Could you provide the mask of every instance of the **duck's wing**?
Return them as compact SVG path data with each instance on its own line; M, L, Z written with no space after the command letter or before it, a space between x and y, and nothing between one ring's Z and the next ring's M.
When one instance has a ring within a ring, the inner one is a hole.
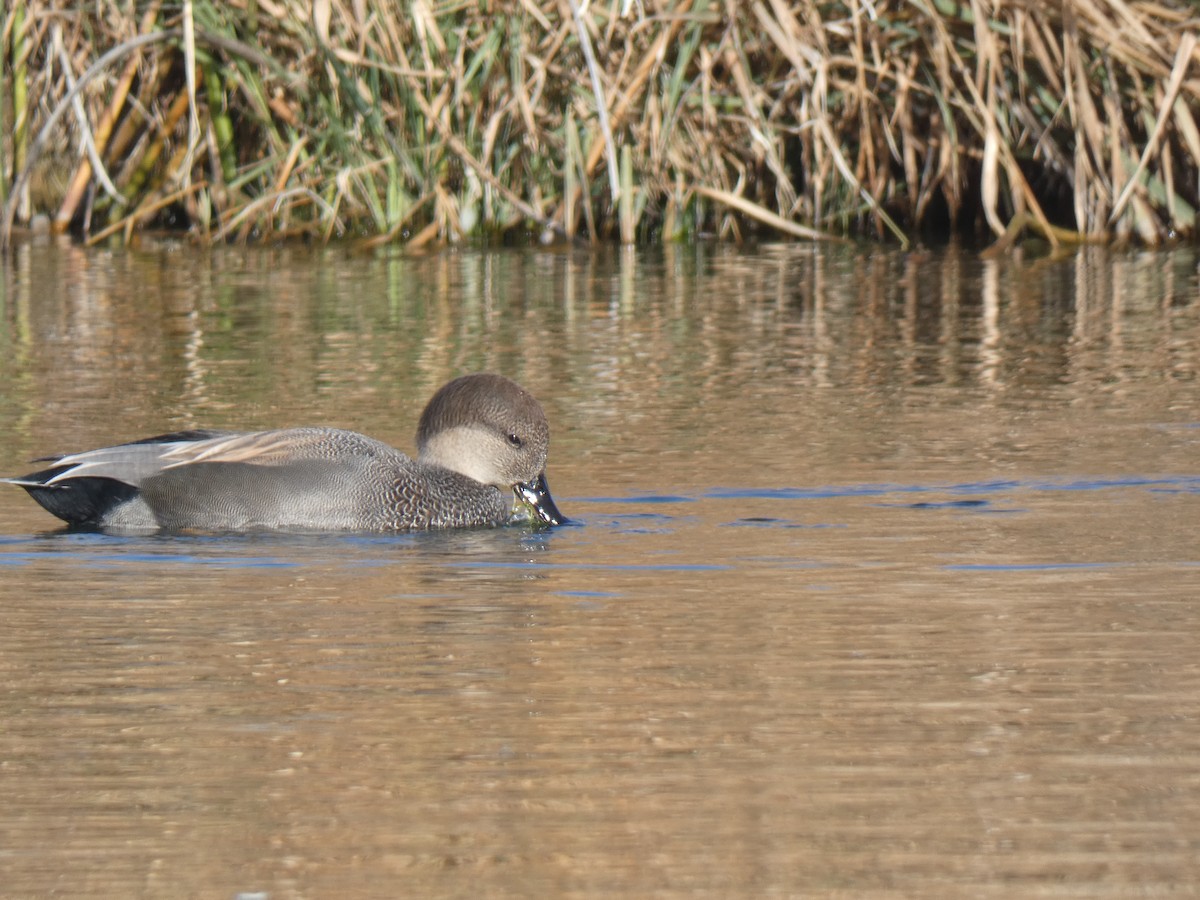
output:
M237 464L278 467L317 461L351 460L357 457L394 457L400 455L390 446L357 433L326 428L303 427L278 430L243 433L207 431L174 432L115 446L41 459L52 464L40 472L6 481L23 486L50 487L71 479L104 478L139 488L149 479L169 471L197 464Z
M407 484L413 464L409 458L383 443L356 433L326 428L298 428L284 431L229 435L169 450L162 470L143 484L140 497L162 527L172 530L195 529L225 531L290 528L329 530L377 530L383 526L390 498L401 483Z
M199 464L240 464L277 467L316 462L332 465L342 462L354 465L356 460L387 459L408 461L406 456L385 443L355 432L325 427L299 427L279 430L244 433L216 434L206 439L172 444L163 454L164 470Z
M10 481L26 489L44 508L74 525L136 527L195 528L217 530L263 527L309 526L342 529L372 527L370 515L413 465L409 458L385 444L357 433L326 428L296 428L252 433L184 432L156 436L132 443L50 458L47 469Z
M58 486L69 480L84 478L100 478L118 482L136 488L146 479L158 473L168 464L166 455L191 445L202 445L232 437L230 433L207 430L195 430L168 433L124 444L75 453L40 457L34 462L50 463L46 468L24 476L0 479L5 482L28 488Z
M43 457L36 461L50 464L46 468L23 476L0 480L22 487L46 510L74 526L98 526L106 524L115 516L124 515L128 524L154 526L149 511L138 500L141 484L164 469L164 454L179 446L228 437L226 433L211 431L186 431L160 435L131 443L72 454Z

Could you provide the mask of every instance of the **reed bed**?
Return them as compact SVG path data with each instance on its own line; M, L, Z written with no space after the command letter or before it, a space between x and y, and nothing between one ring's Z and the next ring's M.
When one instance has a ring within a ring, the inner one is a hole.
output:
M4 241L16 225L37 222L93 242L128 237L141 228L178 228L200 241L356 237L369 246L397 242L413 247L469 239L648 241L786 235L805 240L870 235L907 244L917 235L959 233L1006 242L1031 229L1052 244L1133 240L1150 245L1195 236L1200 190L1200 15L1191 0L848 0L469 0L174 0L8 1L4 9L0 160Z

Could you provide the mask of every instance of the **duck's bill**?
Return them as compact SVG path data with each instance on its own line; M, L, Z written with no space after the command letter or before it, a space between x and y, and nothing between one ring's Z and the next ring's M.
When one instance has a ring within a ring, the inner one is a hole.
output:
M550 492L543 472L533 480L515 485L514 492L519 502L529 509L535 524L547 525L560 525L569 521L558 511Z

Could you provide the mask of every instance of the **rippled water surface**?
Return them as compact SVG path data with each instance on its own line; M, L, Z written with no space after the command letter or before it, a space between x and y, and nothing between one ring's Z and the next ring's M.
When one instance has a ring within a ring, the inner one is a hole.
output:
M67 532L15 487L0 490L0 887L3 897L963 896L1006 897L1195 896L1200 879L1200 302L1196 254L1087 252L1058 259L858 248L668 248L660 252L460 251L414 258L310 250L194 251L165 245L114 254L46 245L21 247L4 263L0 311L0 474L22 474L32 457L189 427L253 428L317 422L353 428L408 449L423 402L448 377L483 368L514 376L543 401L552 425L549 485L573 525L539 533L523 528L392 536L140 536Z

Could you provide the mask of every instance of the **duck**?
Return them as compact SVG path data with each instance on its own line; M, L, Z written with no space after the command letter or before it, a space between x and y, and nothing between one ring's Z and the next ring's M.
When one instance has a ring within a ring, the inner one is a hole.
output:
M421 414L417 427L415 459L383 442L356 432L331 427L308 426L249 432L202 430L177 431L87 451L38 458L48 466L25 476L0 479L26 490L45 510L77 529L182 532L316 531L321 532L396 532L492 526L524 521L540 528L566 523L549 490L545 475L550 429L540 402L510 378L488 372L456 377L436 391Z

